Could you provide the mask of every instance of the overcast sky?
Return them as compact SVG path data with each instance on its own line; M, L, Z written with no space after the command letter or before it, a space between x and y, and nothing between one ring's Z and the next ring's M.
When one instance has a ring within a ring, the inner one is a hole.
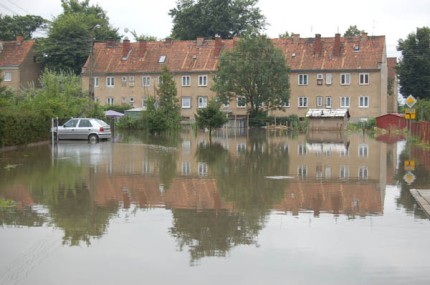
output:
M343 34L350 25L356 25L360 30L364 30L370 35L386 35L387 56L397 56L396 47L399 39L405 39L409 33L415 32L417 27L430 27L430 0L367 0L355 1L333 0L303 0L293 1L271 0L260 0L259 5L269 24L265 32L271 37L276 37L283 32L298 33L303 37L313 37L317 32L324 37L333 37L336 32ZM140 34L155 36L160 39L167 37L171 33L172 23L168 11L175 7L176 0L90 0L90 4L97 4L105 10L112 26L118 28L121 34L126 35L125 28ZM24 15L28 14L41 16L50 20L62 13L61 0L0 0L0 13L4 15ZM133 39L130 33L129 38Z

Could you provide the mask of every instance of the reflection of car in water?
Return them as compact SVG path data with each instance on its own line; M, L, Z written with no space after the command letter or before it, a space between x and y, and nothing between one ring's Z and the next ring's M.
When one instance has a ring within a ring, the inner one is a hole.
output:
M96 142L100 140L106 140L111 138L111 129L109 125L105 122L103 120L91 118L73 118L66 122L64 125L52 128L51 132L52 131L56 137L57 135L59 140L87 140L91 142Z
M110 142L106 142L95 144L90 144L82 142L62 142L61 144L57 144L53 146L53 154L55 159L60 160L69 160L75 162L79 165L87 165L96 166L107 163L110 160L112 148L112 144Z

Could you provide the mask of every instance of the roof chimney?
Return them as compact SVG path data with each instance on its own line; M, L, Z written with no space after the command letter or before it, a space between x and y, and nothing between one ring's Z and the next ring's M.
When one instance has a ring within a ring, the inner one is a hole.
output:
M221 37L217 36L215 38L215 42L214 53L215 57L218 57L220 54L222 46L222 41Z
M340 56L341 52L340 35L341 34L337 33L335 34L335 38L333 50L333 56Z
M195 42L197 42L197 46L199 46L199 47L203 45L204 41L204 38L202 37L197 37L197 41Z
M16 43L17 45L21 45L24 40L24 37L22 36L16 36Z
M366 33L361 33L360 36L360 42L368 41L367 40L368 34Z
M314 48L314 54L317 55L321 55L322 50L321 35L322 34L317 34L315 35Z
M293 42L294 44L298 44L300 39L300 34L292 34Z
M144 57L146 51L147 45L147 41L143 40L139 41L139 57L142 57L140 58Z
M129 54L131 50L131 47L130 40L126 38L123 41L122 58L124 60L128 59Z

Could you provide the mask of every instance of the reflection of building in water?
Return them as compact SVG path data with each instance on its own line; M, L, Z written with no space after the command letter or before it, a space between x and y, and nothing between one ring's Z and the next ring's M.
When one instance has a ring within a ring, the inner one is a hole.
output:
M246 156L251 149L263 152L281 154L289 163L289 171L282 175L294 177L286 182L284 198L274 205L273 209L297 213L301 210L313 210L317 214L321 212L331 212L337 214L362 215L382 213L386 179L387 146L360 134L351 135L333 143L314 137L310 138L303 135L293 138L268 134L261 142L255 143L245 136L232 136L216 137L212 141L223 146L229 156L236 159ZM99 165L97 172L93 175L97 203L102 204L112 201L123 201L125 206L130 203L128 199L142 207L161 206L176 208L201 209L233 209L231 202L223 201L222 196L217 186L217 179L207 162L200 161L196 154L198 147L209 143L207 134L200 133L196 136L190 133L184 135L178 148L164 148L153 146L115 144L112 152L111 161L105 166ZM170 165L165 164L169 159L164 159L170 155Z

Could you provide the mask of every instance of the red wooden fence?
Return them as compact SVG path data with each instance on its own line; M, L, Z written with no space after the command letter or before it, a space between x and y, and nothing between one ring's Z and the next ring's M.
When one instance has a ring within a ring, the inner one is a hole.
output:
M419 140L420 142L430 144L430 122L426 122L422 121L423 122L412 122L411 127L411 134L415 137L419 138Z

